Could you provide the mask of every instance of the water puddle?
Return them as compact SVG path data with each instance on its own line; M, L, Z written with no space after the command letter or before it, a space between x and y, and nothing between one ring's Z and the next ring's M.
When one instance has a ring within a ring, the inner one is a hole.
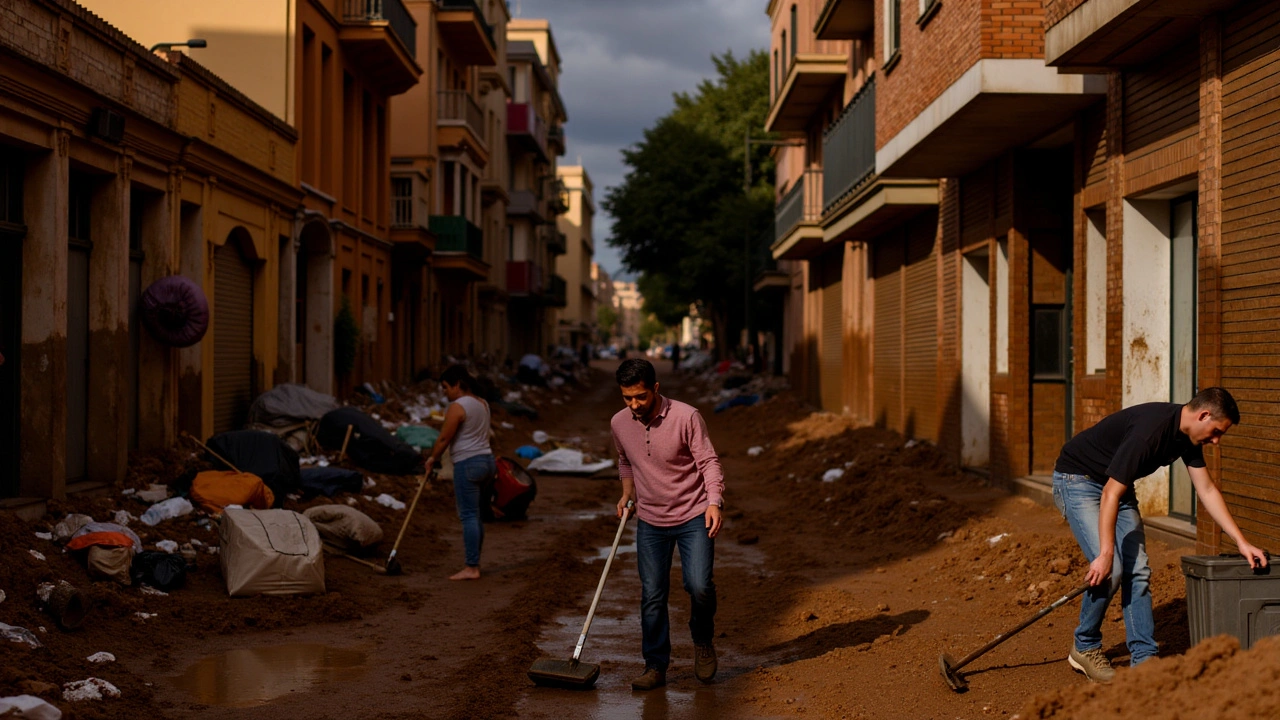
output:
M319 644L299 643L255 648L241 648L202 658L187 668L183 674L171 679L172 684L202 704L244 708L257 706L293 692L305 691L315 684L354 678L363 673L367 654L357 650L335 648Z
M598 560L606 560L611 552L612 545L598 548L596 554L584 558L584 561L590 564ZM617 550L617 556L628 554L632 554L636 552L636 546L633 541L629 544L625 545L620 544Z

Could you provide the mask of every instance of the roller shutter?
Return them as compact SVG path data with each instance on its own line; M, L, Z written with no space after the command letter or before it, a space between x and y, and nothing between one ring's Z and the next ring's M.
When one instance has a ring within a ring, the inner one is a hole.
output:
M907 436L936 440L937 392L937 268L933 247L937 223L935 214L929 213L912 222L908 231L907 264L904 277L906 306L902 314L903 329L904 397L905 416L901 430Z
M820 372L821 403L824 410L838 413L843 411L843 349L842 254L838 252L826 255L823 265L821 349Z
M1253 543L1266 546L1280 545L1280 518L1275 507L1280 495L1280 479L1274 470L1279 459L1275 441L1280 435L1280 399L1275 378L1280 377L1280 296L1275 289L1280 281L1280 207L1276 166L1280 158L1280 41L1280 19L1271 3L1243 3L1223 18L1221 209L1221 384L1231 390L1245 415L1245 421L1232 429L1231 437L1220 447L1222 491L1238 524Z
M253 356L253 268L242 255L237 242L230 241L216 249L214 259L215 281L214 306L214 433L240 428L244 423L252 396Z
M901 232L880 237L875 243L874 258L874 323L873 418L877 424L893 429L900 429L902 425L902 304L904 247Z

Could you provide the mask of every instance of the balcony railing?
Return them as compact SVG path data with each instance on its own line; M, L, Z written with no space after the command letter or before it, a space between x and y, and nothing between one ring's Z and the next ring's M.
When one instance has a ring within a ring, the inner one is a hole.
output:
M549 279L546 294L546 304L563 308L567 303L567 283L564 278L556 274L552 274Z
M824 134L823 149L823 164L826 175L824 181L823 212L863 185L875 172L875 86L873 77L862 87L839 117Z
M562 255L567 252L567 238L566 234L557 230L554 230L548 234L548 248L553 254Z
M432 215L430 219L430 230L437 235L436 253L464 253L483 262L483 231L462 216L452 216Z
M778 204L775 213L776 240L782 240L801 222L816 223L821 219L822 205L823 170L819 169L811 169L805 171Z
M524 145L525 149L535 152L545 158L548 138L547 126L544 120L536 111L533 105L528 103L508 103L507 108L507 133L509 138Z
M438 3L441 8L447 10L469 10L473 11L479 24L481 25L489 41L491 47L496 48L497 47L493 28L486 19L484 14L474 0L438 0Z
M438 118L441 122L462 124L469 128L475 136L483 141L488 142L485 133L484 112L475 99L470 96L466 91L458 90L443 90L438 92Z
M552 215L557 215L567 213L569 209L569 192L563 182L557 179L551 185L551 192L548 198L548 213Z
M416 57L416 22L400 0L345 0L344 13L344 20L348 22L366 22L387 21L391 29L412 56Z
M543 287L542 269L537 263L527 261L508 261L506 265L507 289L511 295L534 295L541 294Z
M547 139L548 143L555 146L557 155L563 155L566 149L565 142L564 127L558 126L549 127Z
M415 177L391 177L391 220L393 228L425 228L429 226L430 209L423 195L424 191L421 180Z

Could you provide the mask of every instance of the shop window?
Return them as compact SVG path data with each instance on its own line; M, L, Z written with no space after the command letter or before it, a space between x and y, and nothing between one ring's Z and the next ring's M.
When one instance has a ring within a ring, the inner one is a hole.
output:
M1065 380L1067 373L1067 333L1065 307L1060 305L1052 306L1032 306L1032 366L1034 380Z

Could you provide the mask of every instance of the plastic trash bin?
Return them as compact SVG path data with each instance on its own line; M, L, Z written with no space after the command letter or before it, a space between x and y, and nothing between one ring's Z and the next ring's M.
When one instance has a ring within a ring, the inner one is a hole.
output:
M1195 645L1206 638L1221 634L1234 635L1243 649L1248 649L1261 638L1280 634L1280 572L1272 572L1272 565L1256 571L1239 555L1183 556L1182 567L1186 580L1186 593L1191 644Z

